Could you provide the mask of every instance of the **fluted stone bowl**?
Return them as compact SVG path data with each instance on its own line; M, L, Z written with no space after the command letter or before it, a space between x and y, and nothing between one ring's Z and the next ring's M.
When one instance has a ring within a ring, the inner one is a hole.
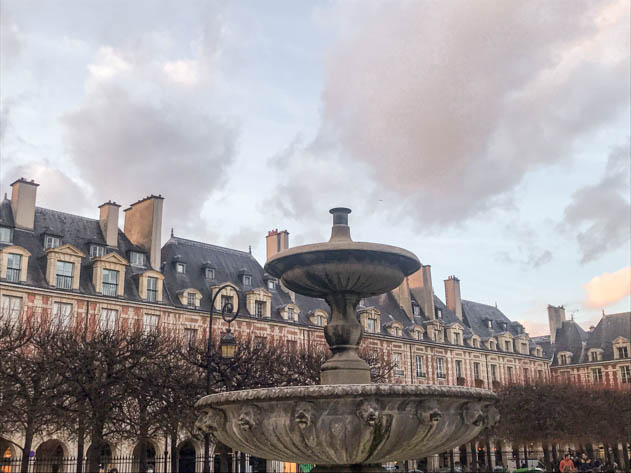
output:
M397 460L415 459L448 450L467 442L478 435L482 429L497 422L499 415L495 407L496 395L484 389L449 386L415 385L319 385L248 390L209 395L198 401L196 406L200 413L197 426L202 432L211 432L218 440L234 449L259 457L308 464L328 465L375 464Z

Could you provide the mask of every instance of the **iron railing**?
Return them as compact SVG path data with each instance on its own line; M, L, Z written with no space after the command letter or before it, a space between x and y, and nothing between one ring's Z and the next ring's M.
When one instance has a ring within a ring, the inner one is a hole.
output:
M72 287L72 276L57 275L56 278L56 287L60 289L71 289Z

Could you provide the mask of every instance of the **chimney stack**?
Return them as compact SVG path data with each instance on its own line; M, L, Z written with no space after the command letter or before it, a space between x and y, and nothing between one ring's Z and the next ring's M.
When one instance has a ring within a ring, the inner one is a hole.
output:
M458 318L461 322L463 317L462 312L462 307L460 287L460 281L456 276L452 275L448 279L444 281L445 288L445 292L446 304L447 308L454 312Z
M551 344L555 343L557 329L561 328L564 321L566 320L565 315L565 310L563 305L557 307L557 306L548 305L547 310L548 310L548 314L550 333L550 340Z
M114 247L118 247L118 231L119 211L120 205L111 201L109 201L99 206L100 212L99 222L101 230L105 239L107 246Z
M160 195L151 195L132 204L125 211L124 232L131 242L147 251L151 267L156 271L160 271L161 253L161 236L162 218L164 198Z
M33 181L35 180L28 181L22 177L11 184L12 189L11 206L15 227L26 230L34 230L34 218L37 187L40 186Z
M268 260L273 256L281 251L285 250L289 248L289 234L287 230L279 231L276 229L268 232L266 239L266 256Z
M435 316L434 295L433 291L430 265L422 265L420 269L408 277L408 283L411 291L418 301L421 306L426 317L434 320Z

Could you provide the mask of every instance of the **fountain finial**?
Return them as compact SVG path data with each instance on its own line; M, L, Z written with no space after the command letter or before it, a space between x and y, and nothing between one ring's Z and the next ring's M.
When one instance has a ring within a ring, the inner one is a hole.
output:
M351 214L351 209L342 207L331 208L329 212L333 215L333 223L330 241L352 241L350 235L350 228L348 224L348 214Z

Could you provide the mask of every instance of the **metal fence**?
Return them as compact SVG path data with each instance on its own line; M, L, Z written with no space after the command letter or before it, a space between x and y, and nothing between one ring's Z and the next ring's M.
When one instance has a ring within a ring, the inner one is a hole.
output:
M179 456L173 460L170 455L162 456L148 457L145 468L141 465L138 457L130 456L101 458L98 465L90 465L88 458L81 459L74 457L33 457L28 459L28 468L23 473L76 473L80 471L84 473L145 473L150 470L156 473L202 473L204 469L204 456ZM217 454L210 458L210 469L212 473L265 473L282 472L279 462L271 462L244 454L225 453L227 454ZM22 458L0 458L0 473L22 473L22 468ZM309 468L301 468L299 472L309 471Z

